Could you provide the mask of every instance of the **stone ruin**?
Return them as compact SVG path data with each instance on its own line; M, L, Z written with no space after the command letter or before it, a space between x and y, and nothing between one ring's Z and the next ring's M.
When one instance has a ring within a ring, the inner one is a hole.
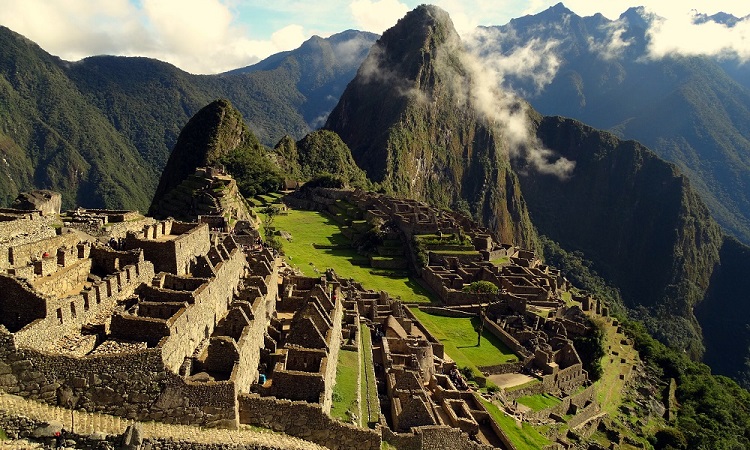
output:
M1 209L0 214L0 304L0 390L42 402L136 419L232 428L242 423L266 426L336 448L353 447L378 449L382 440L420 448L430 442L451 442L452 448L512 448L510 441L443 351L443 346L400 302L329 272L317 279L295 275L272 252L230 231L221 214L196 217L196 221L154 220L129 211L75 210L63 216L67 226L52 226L51 218L37 210ZM517 354L519 362L481 369L489 374L520 370L540 380L544 391L568 395L589 383L570 337L588 332L584 315L565 306L560 294L570 286L556 269L542 265L530 251L495 243L486 231L460 216L414 202L365 193L323 192L317 202L343 195L365 215L395 222L402 234L441 233L466 236L476 255L469 259L435 255L421 271L423 280L452 310L462 314L479 314L484 304L483 325ZM373 352L380 418L370 424L375 430L354 427L329 418L340 348ZM499 294L464 293L463 287L475 281L488 281L499 287ZM589 297L580 297L581 310L606 309ZM373 349L360 349L362 329L373 336ZM103 234L95 236L81 232L94 227ZM498 266L489 260L506 257L508 263Z

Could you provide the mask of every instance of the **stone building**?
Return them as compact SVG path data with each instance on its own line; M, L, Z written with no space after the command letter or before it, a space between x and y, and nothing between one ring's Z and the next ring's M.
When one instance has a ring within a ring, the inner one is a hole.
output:
M267 335L265 366L265 382L258 387L260 393L282 399L299 400L320 404L325 412L330 411L332 390L335 380L338 355L342 340L343 301L341 293L336 283L329 283L325 277L317 278L310 278L298 276L288 276L284 280L276 317Z

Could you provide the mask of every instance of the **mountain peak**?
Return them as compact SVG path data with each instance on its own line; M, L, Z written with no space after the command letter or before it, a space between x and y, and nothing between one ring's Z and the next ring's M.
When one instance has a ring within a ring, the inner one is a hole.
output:
M195 172L196 168L216 164L220 158L238 147L259 147L260 143L249 129L240 112L226 99L218 99L209 104L196 113L188 122L182 130L162 174L151 208L153 210L161 198Z
M643 6L639 6L637 7L631 7L621 14L619 18L621 20L627 21L631 28L634 27L645 29L649 28L651 24L658 16L655 14L649 11Z
M566 14L576 14L569 9L561 2L560 2L550 7L540 14L545 14L558 16Z

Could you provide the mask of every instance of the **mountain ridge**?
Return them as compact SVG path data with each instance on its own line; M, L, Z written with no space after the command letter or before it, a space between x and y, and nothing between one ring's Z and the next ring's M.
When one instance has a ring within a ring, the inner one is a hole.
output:
M537 89L527 80L511 78L512 87L527 94L526 99L543 114L572 117L601 129L608 130L623 138L639 140L662 157L677 164L690 178L722 226L745 243L750 243L750 114L750 73L731 60L699 56L668 56L656 58L649 55L650 36L649 25L661 19L641 8L629 8L616 20L610 20L600 15L580 17L560 4L539 14L511 20L507 25L486 28L496 39L493 43L503 47L503 54L508 55L531 40L556 43L551 53L560 63L555 75L543 89ZM732 22L729 16L695 16L702 21Z

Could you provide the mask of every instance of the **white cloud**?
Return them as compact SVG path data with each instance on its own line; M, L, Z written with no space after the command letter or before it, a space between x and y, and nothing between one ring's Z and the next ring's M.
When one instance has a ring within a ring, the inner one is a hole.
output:
M350 3L349 7L355 23L358 29L378 33L382 33L387 29L395 25L397 21L405 15L410 9L407 5L396 0L355 0Z
M744 62L750 60L750 18L746 18L731 28L714 22L694 23L695 12L686 12L655 21L648 32L650 41L648 50L650 58L661 58L665 56L677 54L684 55L705 55L729 57L734 57Z
M617 20L603 26L603 31L607 34L607 38L601 41L597 41L592 37L588 38L589 51L596 54L603 60L612 60L622 57L624 50L633 42L623 39L623 35L627 30L626 25L623 21Z
M153 57L168 62L192 73L216 73L248 65L274 53L298 47L307 38L302 25L287 25L275 31L270 38L259 40L249 39L247 29L237 23L232 10L221 0L144 0L137 6L127 0L67 0L63 3L43 0L5 0L0 12L0 23L36 42L47 51L68 60L77 60L90 55L106 54Z
M478 57L486 68L494 73L494 79L506 90L520 89L513 86L514 81L530 86L534 90L530 92L522 90L517 93L523 96L535 95L541 92L554 78L560 66L561 62L555 51L561 43L555 39L544 41L537 38L522 42L512 29L505 33L496 28L477 28L470 34L466 34L463 39L469 52ZM503 42L504 48L498 45Z
M529 105L518 97L514 92L503 88L508 76L523 75L525 69L512 71L514 64L535 60L529 54L540 43L531 43L519 53L513 52L506 61L497 62L503 57L497 54L477 53L478 47L470 48L469 52L462 53L461 60L468 73L469 84L466 93L469 102L475 110L489 122L499 126L507 140L511 157L525 161L529 168L540 173L554 175L562 179L569 178L575 167L575 162L567 159L544 147L540 140L535 136L528 114ZM528 75L542 82L557 71L557 62L553 66L537 74ZM556 44L542 43L542 54L547 46Z

